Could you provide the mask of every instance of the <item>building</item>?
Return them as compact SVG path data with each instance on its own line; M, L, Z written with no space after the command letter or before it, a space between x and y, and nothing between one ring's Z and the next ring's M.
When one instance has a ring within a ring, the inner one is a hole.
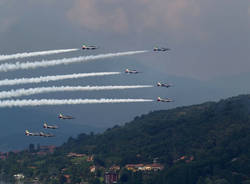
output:
M192 162L194 160L194 156L190 156L190 157L185 155L183 156L182 156L179 158L173 161L173 163L176 163L180 161L185 161L187 163Z
M4 160L8 157L5 155L0 155L0 159L3 160Z
M162 164L154 163L152 164L148 164L143 167L144 170L147 171L159 171L164 169L164 166Z
M85 154L80 154L71 152L69 153L68 153L67 157L85 157L87 155Z
M116 165L114 165L110 167L109 170L112 171L119 171L120 170L120 166Z
M91 155L90 157L89 155L86 161L88 162L92 162L94 159L94 155Z
M90 165L90 169L89 167L91 173L94 173L97 169L95 165L91 166Z
M137 170L142 170L142 167L144 167L144 164L127 164L125 167L126 169L134 172L139 171Z
M125 167L126 169L134 172L139 171L157 171L165 169L163 168L165 167L161 164L156 163L152 163L152 164L127 164Z
M194 161L194 156L190 156L191 157L184 162L188 163Z
M117 174L114 172L106 172L104 178L104 180L105 184L114 184L118 182L118 174Z
M17 181L18 180L24 179L25 176L23 174L19 173L20 174L15 174L14 177Z

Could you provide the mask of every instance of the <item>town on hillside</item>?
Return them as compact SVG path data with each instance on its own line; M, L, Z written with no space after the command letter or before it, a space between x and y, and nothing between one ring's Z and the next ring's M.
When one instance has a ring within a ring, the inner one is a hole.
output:
M67 160L67 164L64 164L65 167L59 169L59 172L49 173L43 173L43 177L49 180L59 181L61 183L66 183L70 184L76 180L74 176L79 174L78 183L83 184L91 183L91 181L96 180L100 181L100 183L111 184L117 183L121 180L124 180L125 176L124 173L129 172L135 173L139 172L145 175L149 175L153 173L158 172L164 169L164 165L157 162L157 157L150 163L127 163L126 165L122 166L115 164L108 166L104 166L95 159L95 155L91 154L86 154L80 153L70 152L62 156L61 154L59 159ZM12 175L15 181L21 181L37 183L43 182L45 181L41 181L41 175L37 175L34 173L41 173L42 171L41 167L45 167L47 161L56 151L57 147L53 145L45 146L41 146L38 144L35 148L35 144L30 144L27 150L21 151L13 151L4 153L0 153L0 157L1 161L7 161L11 158L18 158L16 164L20 166L23 169L18 172L12 171L12 173L7 173ZM78 171L75 166L82 169L82 171ZM77 172L81 172L77 174Z

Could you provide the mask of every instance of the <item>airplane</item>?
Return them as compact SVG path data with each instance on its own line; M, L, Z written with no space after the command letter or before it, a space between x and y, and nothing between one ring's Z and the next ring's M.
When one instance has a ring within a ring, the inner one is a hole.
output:
M85 50L94 50L99 48L96 46L92 46L82 45L82 49Z
M55 137L55 135L53 134L47 133L47 134L43 132L41 132L40 131L39 136L46 137Z
M160 47L162 48L156 47L154 47L153 51L163 51L163 52L171 50L169 49L171 48L166 48Z
M163 99L159 97L157 99L158 102L173 102L173 100L169 98Z
M58 117L60 119L74 119L74 117L70 116L65 116L60 113Z
M166 88L172 87L172 84L163 83L157 82L157 86L160 87L168 87Z
M54 125L49 125L45 122L43 125L43 128L48 129L57 129L59 127Z
M25 135L28 136L40 136L40 133L32 133L27 130L25 130Z
M126 68L125 73L130 74L138 74L139 72L135 70L131 70L127 69Z
M55 135L54 134L46 133L48 134L44 134L43 137L55 137Z

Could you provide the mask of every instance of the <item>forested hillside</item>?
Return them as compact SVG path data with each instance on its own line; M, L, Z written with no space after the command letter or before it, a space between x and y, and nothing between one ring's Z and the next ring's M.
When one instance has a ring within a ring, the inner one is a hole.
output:
M168 110L152 112L147 115L136 117L133 121L122 126L116 126L99 135L87 135L83 134L79 135L77 139L69 139L67 143L60 148L61 151L71 151L94 154L106 164L111 165L115 163L122 165L130 163L152 162L153 158L157 157L160 162L165 164L165 169L158 178L158 183L197 183L195 182L203 183L211 181L220 181L234 183L239 183L245 180L250 180L250 95L243 95L216 102L210 102L202 104ZM195 158L192 162L178 162L177 160L183 156Z
M71 138L64 144L56 149L53 154L45 156L37 156L33 152L30 158L26 152L11 155L6 161L2 161L0 166L3 172L9 175L19 172L23 172L31 178L38 177L40 181L44 181L48 183L61 183L66 181L62 173L66 173L75 183L83 181L89 183L102 183L105 172L110 170L111 166L117 165L121 168L118 172L119 178L119 183L128 183L187 184L229 184L250 183L250 95L243 95L216 102L209 102L198 105L177 108L170 110L155 111L148 114L137 117L132 121L122 126L115 126L107 130L101 134L81 134L76 138ZM134 172L126 170L126 164L149 164L154 161L165 166L163 170L155 172L138 171ZM72 159L68 157L69 153L80 154L87 155L77 159ZM95 174L90 172L92 166L96 167ZM93 161L88 159L91 155L95 155ZM53 182L49 178L53 175Z

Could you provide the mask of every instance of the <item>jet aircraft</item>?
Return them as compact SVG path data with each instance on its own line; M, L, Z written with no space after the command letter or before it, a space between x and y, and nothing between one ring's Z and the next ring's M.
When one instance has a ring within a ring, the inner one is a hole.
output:
M57 129L59 127L55 125L49 125L45 122L43 125L43 128L48 129Z
M130 74L137 74L140 73L136 70L131 70L127 69L126 68L125 73Z
M158 47L154 47L153 51L163 51L163 52L171 50L169 49L171 48L166 48L160 47L162 48Z
M25 130L25 135L28 136L40 136L40 133L32 133L27 130Z
M157 99L158 102L173 102L173 100L169 98L163 99L159 97Z
M40 136L45 137L55 137L55 135L53 134L48 133L40 132Z
M163 83L157 82L157 86L160 87L168 87L166 88L172 87L172 84Z
M67 116L60 113L58 117L60 119L73 119L75 118L71 116Z
M92 46L82 45L82 49L85 50L94 50L99 48L96 46Z

